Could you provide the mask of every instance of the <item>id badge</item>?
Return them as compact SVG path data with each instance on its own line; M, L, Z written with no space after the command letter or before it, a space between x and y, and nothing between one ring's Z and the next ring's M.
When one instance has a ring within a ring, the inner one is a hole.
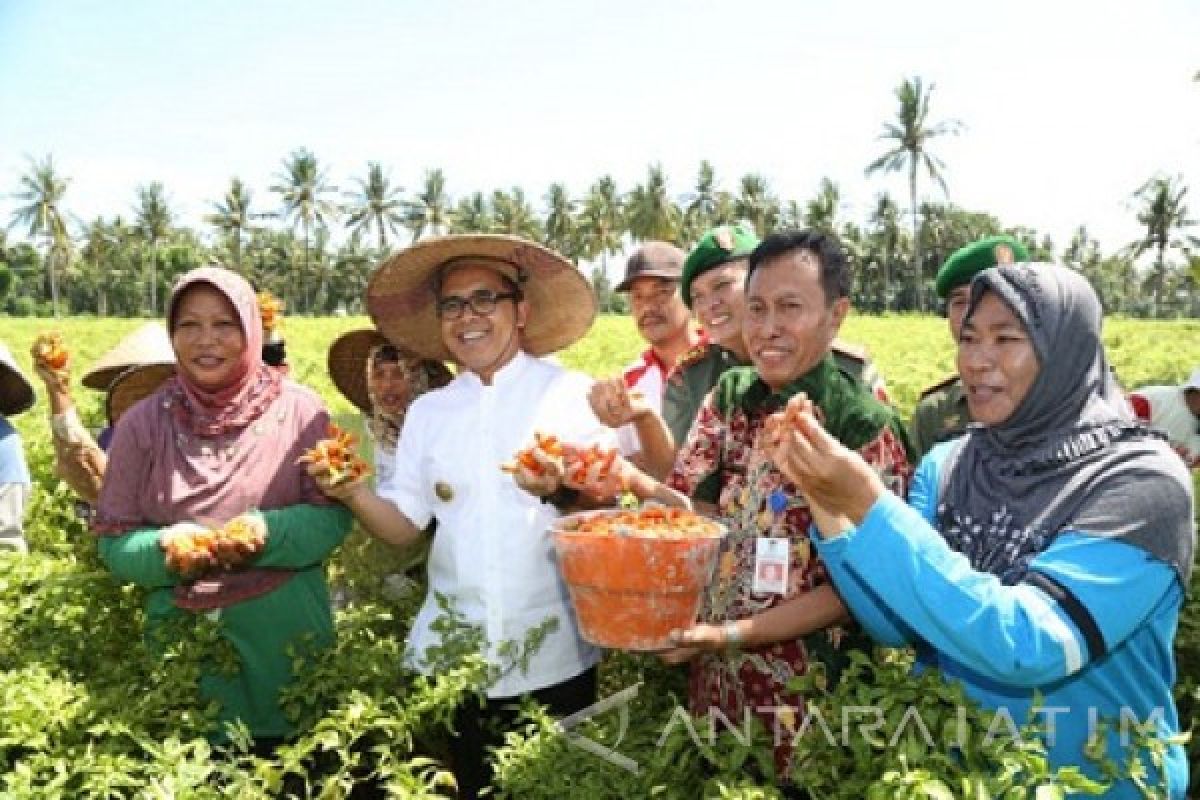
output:
M755 594L785 594L788 585L789 551L789 540L785 538L759 537L756 540L756 549L752 590Z

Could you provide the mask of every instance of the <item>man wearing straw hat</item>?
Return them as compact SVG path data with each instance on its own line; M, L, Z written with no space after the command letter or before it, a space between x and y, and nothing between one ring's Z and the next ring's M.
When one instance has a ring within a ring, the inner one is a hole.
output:
M31 492L31 481L19 435L9 422L8 417L24 412L33 405L35 398L32 386L18 366L7 347L0 342L0 551L28 552L23 533L23 517Z
M435 518L438 524L428 562L429 592L412 628L407 657L413 667L429 674L438 669L434 654L442 641L436 621L442 614L437 597L443 597L487 638L486 656L495 673L484 703L472 698L457 712L451 746L460 797L475 797L490 781L485 751L515 719L510 704L529 694L561 716L578 711L595 701L597 650L580 637L567 593L556 570L548 528L572 500L554 473L539 481L518 472L519 485L499 467L540 432L573 444L615 446L615 433L599 422L588 405L591 381L544 358L583 337L595 316L595 300L587 280L563 256L531 242L501 235L464 235L425 240L390 257L376 272L368 285L367 306L375 325L387 338L423 358L454 361L460 366L455 380L414 400L398 442L393 476L374 493L363 482L331 488L319 467L309 470L328 493L346 503L366 529L397 545L408 545ZM545 637L521 670L503 656L504 643L524 644L530 636Z

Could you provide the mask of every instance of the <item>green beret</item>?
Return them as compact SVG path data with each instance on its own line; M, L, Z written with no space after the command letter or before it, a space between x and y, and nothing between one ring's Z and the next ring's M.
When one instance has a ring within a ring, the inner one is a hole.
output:
M722 226L711 229L702 236L684 262L681 280L681 295L688 308L692 306L690 288L694 279L705 272L724 263L748 257L759 244L759 239L749 227L740 224Z
M957 250L945 261L937 273L935 287L937 295L941 298L946 298L952 289L969 283L976 274L999 264L1026 262L1031 259L1025 247L1013 237L1005 235L997 235L984 238L964 246Z

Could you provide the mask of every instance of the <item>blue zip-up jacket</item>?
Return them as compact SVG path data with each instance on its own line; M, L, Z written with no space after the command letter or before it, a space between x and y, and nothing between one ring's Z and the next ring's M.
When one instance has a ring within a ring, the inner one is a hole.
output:
M876 502L858 528L824 540L813 532L821 555L844 602L867 631L879 642L891 646L916 645L919 665L937 666L949 677L962 681L969 695L987 709L1005 710L1018 726L1029 719L1052 726L1045 739L1053 766L1077 765L1092 778L1099 774L1082 749L1098 720L1108 720L1108 755L1124 768L1130 752L1122 743L1121 718L1126 717L1125 743L1134 740L1132 725L1153 720L1158 735L1165 739L1181 732L1172 692L1176 677L1172 646L1185 593L1176 572L1166 563L1130 544L1065 530L1030 564L1030 572L1052 579L1007 586L993 575L973 570L965 556L952 550L934 527L941 473L952 442L935 447L921 462L911 486L908 505L890 492ZM1189 778L1184 746L1174 743L1167 748L1165 763L1166 798L1183 800ZM1105 798L1141 798L1136 786L1128 779L1114 784ZM1165 776L1142 754L1151 786L1160 791ZM1054 596L1034 582L1055 587Z

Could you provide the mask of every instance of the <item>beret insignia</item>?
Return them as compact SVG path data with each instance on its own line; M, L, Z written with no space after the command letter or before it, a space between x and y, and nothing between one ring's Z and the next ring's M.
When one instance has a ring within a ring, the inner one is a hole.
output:
M731 252L734 248L734 240L731 231L726 227L722 227L715 230L713 234L713 240L721 249L727 252Z

